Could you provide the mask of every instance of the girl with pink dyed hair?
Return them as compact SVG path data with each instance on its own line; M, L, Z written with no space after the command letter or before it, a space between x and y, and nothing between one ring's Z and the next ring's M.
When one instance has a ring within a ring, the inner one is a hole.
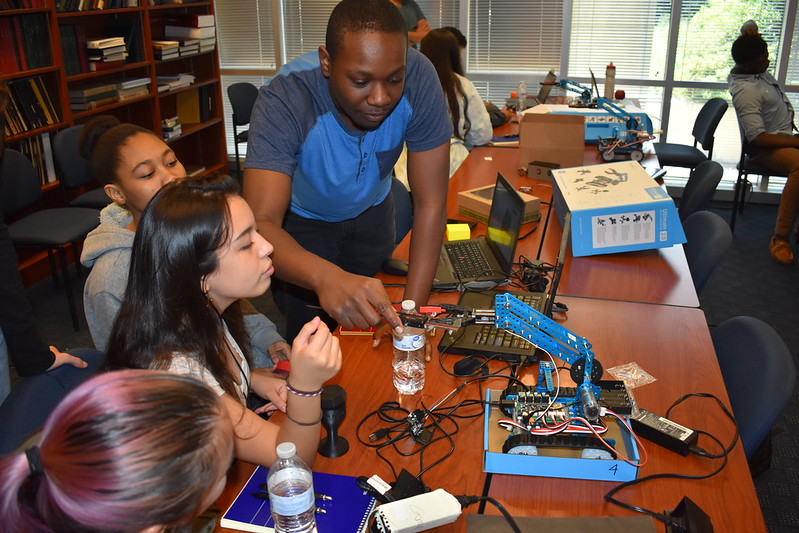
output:
M79 386L65 398L47 419L39 443L26 450L0 459L0 514L3 526L20 532L37 531L125 533L134 532L180 531L217 498L225 484L225 474L233 455L233 436L232 423L216 394L200 382L188 377L151 370L123 370L99 375Z

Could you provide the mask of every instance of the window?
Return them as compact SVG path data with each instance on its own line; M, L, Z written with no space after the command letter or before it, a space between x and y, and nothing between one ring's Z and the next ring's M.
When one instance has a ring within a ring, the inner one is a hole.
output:
M772 68L794 102L799 102L799 40L793 41L799 30L795 0L638 0L621 4L610 0L417 0L431 27L456 26L467 36L466 71L483 97L502 106L521 79L526 79L529 93L537 92L537 85L551 68L558 75L590 87L593 70L600 92L603 88L605 66L612 61L617 68L616 87L638 101L668 142L693 144L691 129L699 108L708 99L717 95L729 99L725 81L732 65L729 48L745 19L756 19L771 51ZM258 84L271 77L280 64L323 44L328 17L338 0L241 0L237 2L217 2L221 63L226 87L229 75ZM734 171L740 148L735 112L729 110L717 130L714 158Z

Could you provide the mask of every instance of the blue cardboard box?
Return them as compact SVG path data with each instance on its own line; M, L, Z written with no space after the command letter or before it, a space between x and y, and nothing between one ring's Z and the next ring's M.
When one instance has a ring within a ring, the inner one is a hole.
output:
M581 452L577 450L553 448L539 448L536 455L508 454L502 452L502 446L509 433L497 424L497 420L505 417L498 407L490 405L500 401L500 391L488 389L486 399L484 430L484 471L494 473L575 479L581 479L622 482L636 479L638 468L620 459L581 458ZM604 437L615 439L617 456L621 455L633 462L639 462L639 454L633 438L627 430L623 428L615 418L607 417L606 422L610 428Z
M556 213L562 225L566 212L571 212L571 243L573 256L578 257L668 247L687 241L674 203L663 187L657 184L640 164L634 160L603 164L553 170L553 202Z
M532 108L531 113L548 113L558 115L575 115L584 117L584 143L596 144L599 137L605 138L618 136L627 130L625 121L604 109L596 108L586 108L570 107L566 105L545 104ZM626 113L638 120L643 130L650 134L654 133L651 119L643 110L631 105L626 105L621 102L614 102Z

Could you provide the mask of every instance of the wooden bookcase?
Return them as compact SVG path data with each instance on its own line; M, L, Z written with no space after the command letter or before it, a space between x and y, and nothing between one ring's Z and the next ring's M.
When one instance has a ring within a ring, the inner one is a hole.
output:
M84 123L99 114L112 114L122 121L137 124L161 135L161 120L177 114L177 102L180 93L202 90L209 108L202 122L182 122L182 135L167 141L186 168L203 169L202 174L228 169L223 116L221 83L217 50L162 61L155 59L152 41L164 39L163 30L165 22L170 16L214 14L214 3L210 0L161 5L149 5L151 0L138 0L139 6L135 7L68 12L59 12L58 7L64 0L16 0L16 5L31 5L40 7L0 10L0 28L15 18L26 21L24 28L36 32L36 41L50 57L47 66L14 72L4 69L0 77L11 83L39 77L51 96L57 116L55 122L6 137L7 146L14 147L29 138L54 133L69 126ZM98 72L68 73L61 33L66 26L79 27L85 40L106 37L106 28L121 21L132 24L134 34L132 50L129 44L129 57L123 65ZM83 111L70 110L69 91L94 84L117 83L143 77L150 77L149 94ZM175 75L187 72L195 76L194 84L158 94L157 76ZM42 186L46 191L59 188L57 179ZM3 49L3 55L15 52Z
M202 174L228 170L223 114L221 83L217 48L207 52L162 61L155 59L152 41L164 39L163 31L165 22L170 16L214 14L214 0L195 1L185 0L177 4L150 5L150 0L138 0L136 7L67 12L58 11L66 0L0 0L0 78L11 84L37 79L37 86L46 88L56 115L51 123L26 129L6 137L6 147L21 149L40 138L48 144L52 135L67 127L84 123L99 114L112 114L122 121L137 124L162 136L161 120L177 114L177 102L181 94L201 90L209 109L200 122L182 122L182 134L167 141L187 170ZM83 40L103 38L108 27L120 21L131 22L135 32L134 47L125 63L117 67L97 72L67 72L61 33L66 26L80 27ZM69 91L89 85L117 83L144 77L150 77L149 92L145 95L82 111L70 110ZM19 250L20 272L27 285L48 276L46 254ZM51 167L51 180L43 183L44 207L60 207L70 198L82 191L63 191L56 174ZM162 93L158 92L157 76L175 75L181 73L192 73L195 77L194 84ZM26 44L40 53L32 68L14 67L13 61L21 62L13 47L5 46L15 37L19 48ZM42 165L47 156L47 149L42 149ZM12 32L16 24L19 31ZM7 8L26 6L18 9Z

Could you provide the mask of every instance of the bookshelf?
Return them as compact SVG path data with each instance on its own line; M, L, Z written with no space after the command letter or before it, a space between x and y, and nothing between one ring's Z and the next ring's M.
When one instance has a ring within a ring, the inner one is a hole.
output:
M123 121L139 125L162 135L162 121L178 115L182 126L180 134L167 140L185 167L199 173L227 170L221 84L216 46L162 60L153 48L153 41L168 39L164 34L164 26L176 20L214 14L214 1L164 0L0 0L0 77L10 85L17 109L7 115L7 145L25 152L39 169L45 191L57 190L60 186L49 152L51 136L66 127L84 123L99 114L111 114ZM123 36L128 57L115 61L92 61L92 52L83 46L86 41ZM137 84L139 88L119 92L116 99L108 97L92 101L93 96L83 96L94 88ZM159 93L159 78L185 74L194 75L192 84Z

